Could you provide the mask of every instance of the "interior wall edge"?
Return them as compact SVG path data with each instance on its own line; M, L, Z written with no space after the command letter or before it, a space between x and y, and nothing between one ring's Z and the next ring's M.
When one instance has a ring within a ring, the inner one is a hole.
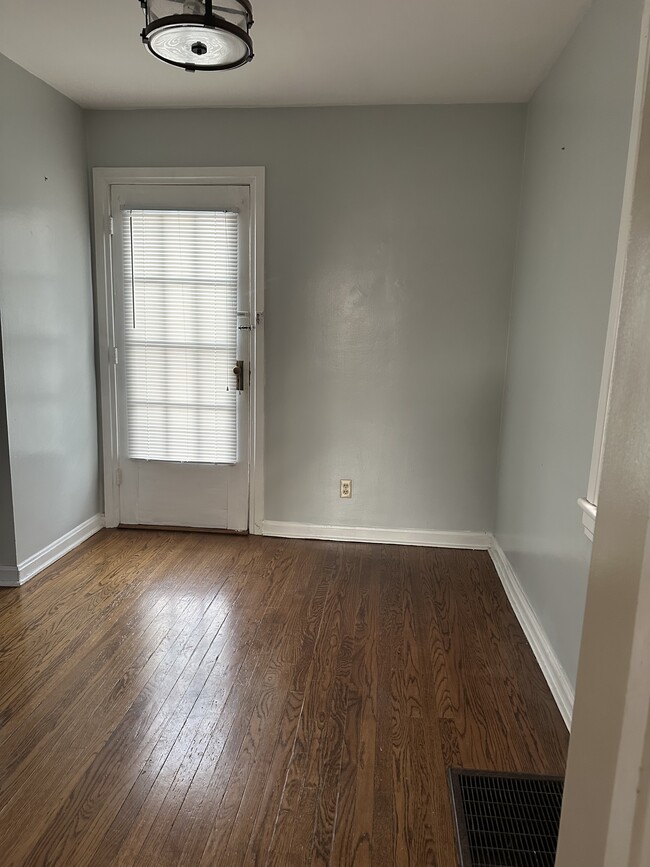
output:
M3 579L8 581L16 570L17 555L12 484L12 472L8 430L8 421L6 399L6 385L4 365L4 343L1 310L0 312L0 513L1 517L0 530L0 560L7 565L0 567L0 573L4 572L4 576L0 574L0 587L4 584Z
M529 124L530 100L525 107L525 112L522 155L520 167L519 196L511 272L510 291L507 308L507 329L504 353L502 390L501 394L496 462L495 505L494 526L496 531L498 519L499 490L503 457L502 450L506 403L511 344L513 316L518 275L518 254L522 240L522 228L525 204L526 182L526 172L530 131ZM531 100L535 97L533 93Z
M18 587L20 584L19 575L17 566L7 565L2 565L0 568L0 588L5 587Z

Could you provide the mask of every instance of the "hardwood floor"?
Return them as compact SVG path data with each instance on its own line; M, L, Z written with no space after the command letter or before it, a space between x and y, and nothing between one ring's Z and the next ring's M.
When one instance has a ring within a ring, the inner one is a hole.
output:
M544 680L505 597L487 553L371 545L107 529L20 589L0 591L0 862L3 867L41 865L122 865L207 867L249 865L431 865L453 867L457 862L445 772L448 766L563 774L568 736Z

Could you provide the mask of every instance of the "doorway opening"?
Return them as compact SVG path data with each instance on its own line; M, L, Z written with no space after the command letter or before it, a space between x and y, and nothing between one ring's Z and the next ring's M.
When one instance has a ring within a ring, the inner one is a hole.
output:
M154 526L261 533L263 513L262 421L263 415L263 168L191 170L96 169L94 173L97 286L104 472L104 505L107 525Z

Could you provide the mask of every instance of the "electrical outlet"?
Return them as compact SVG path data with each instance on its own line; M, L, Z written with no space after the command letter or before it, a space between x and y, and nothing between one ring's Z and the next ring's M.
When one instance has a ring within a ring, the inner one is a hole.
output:
M340 479L340 497L343 498L348 498L348 499L352 497L352 481L348 480Z

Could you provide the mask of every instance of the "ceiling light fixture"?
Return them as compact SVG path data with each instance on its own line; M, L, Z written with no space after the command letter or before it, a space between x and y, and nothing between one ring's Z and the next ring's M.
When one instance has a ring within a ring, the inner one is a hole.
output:
M139 0L145 14L145 26L142 32L142 40L150 52L162 61L189 71L230 69L238 67L253 59L253 47L250 32L253 22L252 7L248 0L186 0Z

